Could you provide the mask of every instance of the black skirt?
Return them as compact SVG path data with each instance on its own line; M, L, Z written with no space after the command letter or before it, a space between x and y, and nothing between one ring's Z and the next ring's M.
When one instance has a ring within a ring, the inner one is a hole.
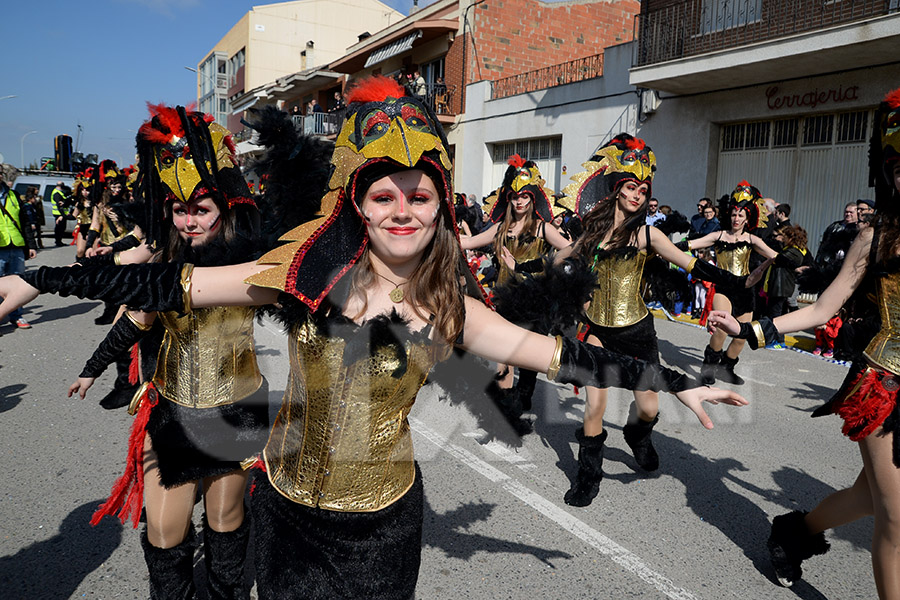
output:
M740 316L754 311L754 300L755 288L748 288L728 287L717 285L715 289L717 294L721 294L729 299L732 305L731 314L736 318Z
M649 311L646 316L634 324L622 327L606 327L597 325L588 321L589 329L588 333L597 337L606 349L655 364L660 364L658 345L658 340L653 321L653 316Z
M250 396L232 404L204 409L186 407L173 402L160 395L158 404L152 409L147 429L157 456L160 480L165 487L171 487L185 482L226 473L239 468L241 461L260 452L266 443L269 431L268 420L268 384L264 378L260 388Z
M308 507L285 498L273 487L262 470L254 471L250 505L255 529L255 560L259 600L332 600L336 599L411 600L414 596L421 558L423 507L423 488L420 470L416 464L415 483L403 497L381 510L370 512L340 512Z

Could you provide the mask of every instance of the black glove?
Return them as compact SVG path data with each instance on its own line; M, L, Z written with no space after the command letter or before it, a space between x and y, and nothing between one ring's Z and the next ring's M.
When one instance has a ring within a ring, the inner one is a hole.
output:
M150 264L115 266L92 265L68 267L42 267L19 276L42 293L54 293L64 296L101 300L119 305L125 305L132 310L155 311L173 311L184 312L185 308L182 284L182 269L186 266L182 263L156 263Z
M689 242L689 240L684 240L677 242L674 244L679 250L683 251L687 251L691 250Z
M696 259L693 264L689 273L695 278L707 281L716 285L732 288L744 288L746 283L747 276L737 276L730 272L712 265L704 260Z
M696 380L674 370L611 351L604 348L564 337L562 341L562 349L559 372L555 380L564 383L570 383L581 386L587 385L601 388L612 387L640 391L666 391L675 393L698 386Z
M142 329L124 314L113 326L86 363L79 377L86 377L95 378L100 376L108 366L125 354L149 332L149 327Z
M86 245L88 248L92 247L94 243L97 239L99 237L99 233L92 229L88 231L85 237Z
M135 248L141 244L141 240L131 233L123 238L115 242L111 246L113 252L119 252Z
M732 337L746 340L748 344L754 350L779 341L779 332L771 319L767 317L762 317L757 321L740 323L740 330L738 334ZM761 334L763 339L759 339Z

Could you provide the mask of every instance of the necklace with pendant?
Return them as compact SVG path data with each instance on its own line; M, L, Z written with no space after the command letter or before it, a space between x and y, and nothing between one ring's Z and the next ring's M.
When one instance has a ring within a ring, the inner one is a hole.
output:
M395 286L393 290L390 291L388 295L392 302L397 303L403 302L405 295L404 291L399 286L408 282L403 282L399 284L376 272L375 274L389 282L391 284Z

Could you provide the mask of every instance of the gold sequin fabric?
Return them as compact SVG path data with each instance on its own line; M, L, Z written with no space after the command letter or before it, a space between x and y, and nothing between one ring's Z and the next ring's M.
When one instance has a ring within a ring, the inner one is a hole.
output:
M586 311L587 317L597 325L605 327L624 327L638 322L649 313L641 296L641 287L643 271L647 256L646 252L633 247L627 247L622 249L603 253L596 259L593 268L598 286L593 293L591 301Z
M749 275L749 259L753 249L751 245L747 242L728 243L726 242L716 242L715 246L716 256L716 262L718 267L731 273L738 276Z
M894 374L900 374L900 329L893 321L900 316L900 272L894 272L878 279L877 288L877 300L881 321L881 328L870 342L865 351L865 356L873 363Z
M257 364L253 341L253 321L256 310L246 307L195 308L183 317L174 312L159 313L159 317L166 330L158 355L157 366L153 381L160 393L170 400L184 406L195 408L207 408L234 403L253 394L262 385L262 377Z
M283 402L264 453L269 480L281 494L298 504L343 512L365 512L379 510L401 498L413 484L415 476L413 449L407 418L417 394L433 364L427 339L415 340L415 335L399 336L406 359L405 369L398 375L402 361L395 346L378 346L350 361L345 356L349 340L366 333L365 329L354 330L353 335L327 335L310 316L306 321L292 328L289 337L290 374Z
M537 237L531 238L527 241L523 241L516 237L506 236L502 243L512 254L517 264L539 259L549 252L548 245L542 237ZM497 283L501 285L513 278L516 272L510 270L505 261L499 256L499 269Z

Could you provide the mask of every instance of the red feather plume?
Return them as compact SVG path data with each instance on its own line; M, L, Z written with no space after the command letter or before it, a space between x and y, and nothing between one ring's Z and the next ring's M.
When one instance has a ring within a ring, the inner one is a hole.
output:
M634 150L640 150L644 149L646 145L644 140L639 138L633 138L629 140L626 140L625 144L626 148Z
M173 136L184 137L185 133L183 129L182 124L176 109L162 104L155 105L148 102L147 105L150 112L151 119L144 123L139 130L139 135L144 139L152 143L159 144L165 144L169 142ZM165 130L160 130L153 126L152 121L153 117L157 117L160 124Z
M884 101L891 109L895 109L900 108L900 87L890 92L885 96Z
M751 184L746 180L742 180L738 185L737 187L742 187L747 186L748 188Z
M518 154L513 154L515 155L510 156L508 160L508 164L514 167L519 168L523 167L526 161Z
M380 102L389 97L398 98L405 96L403 88L395 81L386 77L380 76L373 76L362 80L349 92L348 99L348 103L353 103Z

